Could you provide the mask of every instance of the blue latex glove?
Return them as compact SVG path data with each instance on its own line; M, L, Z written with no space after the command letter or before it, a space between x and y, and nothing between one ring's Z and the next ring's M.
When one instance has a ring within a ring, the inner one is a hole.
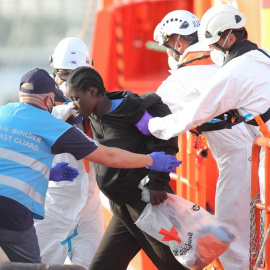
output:
M73 181L79 174L78 170L67 165L70 163L64 162L59 162L61 163L57 163L51 168L50 175L50 180L58 182L63 181Z
M165 172L175 172L175 169L172 169L179 166L182 162L183 161L178 161L175 156L165 154L165 152L153 152L150 154L148 154L152 157L153 161L153 165L150 167L145 167L148 169L156 171Z
M211 229L211 233L221 241L222 241L227 244L229 244L235 237L235 235L230 232L225 226L213 227L212 225Z
M230 232L228 228L224 226L216 226L211 224L207 225L207 224L201 228L197 231L201 236L208 234L209 232L215 236L218 239L226 244L230 244L235 238L235 236L234 234Z
M153 118L147 111L148 110L145 110L142 117L135 125L138 130L142 133L147 136L150 136L151 134L148 128L148 126L149 120Z

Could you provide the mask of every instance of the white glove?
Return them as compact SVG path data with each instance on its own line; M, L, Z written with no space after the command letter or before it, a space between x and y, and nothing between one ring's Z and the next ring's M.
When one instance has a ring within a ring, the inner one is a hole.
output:
M65 121L72 115L76 117L76 113L74 109L72 109L72 101L71 103L65 104L54 106L51 114L56 118L61 119L64 121Z

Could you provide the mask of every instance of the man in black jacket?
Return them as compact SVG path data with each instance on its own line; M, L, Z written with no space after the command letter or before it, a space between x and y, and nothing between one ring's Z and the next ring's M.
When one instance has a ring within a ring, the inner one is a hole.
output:
M154 206L163 203L167 198L167 192L173 192L169 184L170 178L168 173L150 171L144 168L140 169L116 169L96 164L96 177L100 189L110 200L110 204L113 215L102 240L90 266L91 270L102 269L123 270L127 268L129 263L142 248L159 270L185 269L173 256L168 246L164 245L141 231L134 223L142 212L146 204L141 198L141 190L137 187L143 179L148 181L147 186L150 191L150 201ZM67 81L67 94L73 102L75 111L82 117L90 117L94 139L107 146L115 146L135 153L146 154L155 151L164 151L168 154L175 155L178 151L177 137L167 141L158 139L153 136L148 137L139 132L135 125L142 116L145 110L157 117L161 117L171 114L168 106L163 103L158 95L151 93L139 96L129 91L106 92L102 79L98 72L93 69L85 67L79 67L71 73Z

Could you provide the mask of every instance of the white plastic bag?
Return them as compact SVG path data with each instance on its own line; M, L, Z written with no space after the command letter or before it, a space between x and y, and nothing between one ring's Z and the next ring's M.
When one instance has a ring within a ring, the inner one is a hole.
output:
M181 264L190 269L195 270L200 270L226 251L232 241L235 237L226 226L215 217L201 207L174 194L168 194L168 199L160 205L154 206L150 203L147 204L143 212L139 218L135 223L140 229L164 244L169 246L174 256Z

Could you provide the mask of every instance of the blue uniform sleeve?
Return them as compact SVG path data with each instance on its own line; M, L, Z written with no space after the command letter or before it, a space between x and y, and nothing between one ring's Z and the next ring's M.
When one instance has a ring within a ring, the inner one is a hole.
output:
M76 127L74 126L68 130L58 138L51 148L51 153L54 154L69 153L73 155L78 161L91 153L96 150L99 144L95 141L89 137Z

